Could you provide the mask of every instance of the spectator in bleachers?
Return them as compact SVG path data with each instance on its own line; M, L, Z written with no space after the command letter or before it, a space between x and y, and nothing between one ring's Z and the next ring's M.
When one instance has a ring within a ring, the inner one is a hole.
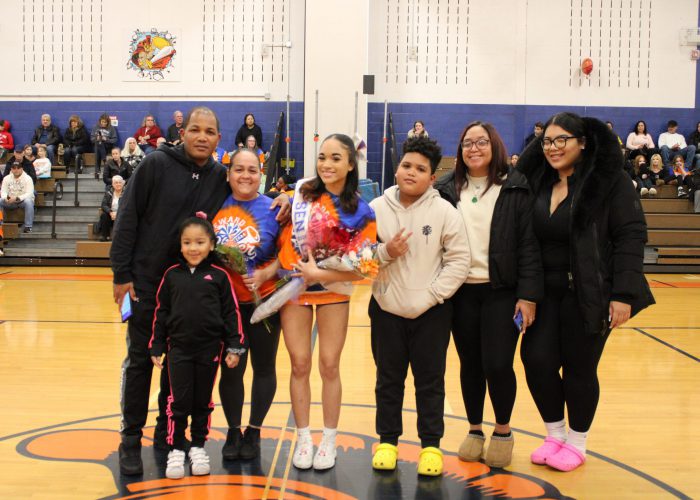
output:
M248 136L252 135L255 137L256 143L259 148L263 148L262 134L262 130L255 122L255 116L251 113L245 114L245 116L243 125L239 128L235 138L235 143L238 149L245 147L246 140Z
M103 113L100 117L91 134L91 141L95 144L96 162L96 167L99 172L99 168L106 159L109 153L116 146L118 141L116 129L112 126L110 118L107 113Z
M156 149L165 144L168 142L166 138L162 137L159 137L156 141Z
M3 217L7 217L6 211L20 208L24 208L24 225L23 232L28 233L32 231L34 216L34 184L31 178L24 171L21 162L14 160L10 163L11 174L4 177L2 183L0 190L0 205L4 212Z
M291 174L282 174L277 180L275 186L270 189L265 195L273 199L280 195L280 193L285 193L292 198L293 194L293 189L291 186L297 182L297 180L295 176Z
M31 142L34 147L45 146L47 150L48 156L52 163L55 164L55 156L57 152L58 145L62 142L62 137L59 128L51 122L51 117L48 113L41 116L41 125L36 128Z
M655 189L650 176L650 171L646 164L646 158L642 155L638 155L632 162L632 169L628 172L634 183L636 189L642 198L648 195L654 196L657 194L657 190Z
M0 120L0 163L4 157L6 153L13 151L14 147L14 140L12 134L10 133L11 125L8 120Z
M129 163L127 163L121 155L121 151L118 147L114 147L110 153L110 157L105 164L103 175L103 181L108 189L112 184L112 179L116 176L120 176L125 183L132 173L133 169Z
M688 185L690 178L690 172L685 164L684 157L681 153L674 156L670 169L669 177L671 180L668 184L678 184L677 194L678 198L688 198ZM673 180L677 181L674 183Z
M426 129L423 122L419 120L414 122L413 128L408 131L407 137L410 138L417 136L430 137Z
M694 160L696 148L694 145L687 145L684 136L677 132L678 124L675 120L670 120L667 125L667 131L659 135L658 142L663 162L666 167L672 167L671 161L676 155L680 155L685 158L685 167L691 170Z
M519 159L519 154L515 153L514 153L512 154L511 154L509 163L511 167L515 168L517 163Z
M88 151L90 143L88 133L81 118L77 115L71 115L68 120L69 124L65 131L63 139L64 151L64 162L67 175L74 159L76 163L75 167L81 174L83 170L82 154Z
M143 159L145 155L138 145L135 138L129 137L125 142L124 147L121 152L121 157L130 167L132 172L140 163Z
M98 223L98 227L96 232L100 234L100 241L107 241L111 239L111 234L116 217L119 204L125 184L125 180L119 175L114 175L111 179L111 185L105 192L101 205L100 219Z
M687 145L691 145L696 147L696 152L693 165L690 165L692 169L700 167L700 154L698 154L700 151L700 122L696 123L696 128L688 137Z
M257 155L262 166L265 161L265 154L263 150L258 146L256 139L254 135L249 135L246 139L245 148L252 151Z
M36 182L36 176L33 165L33 160L28 160L25 156L24 152L28 146L31 151L31 146L27 145L23 147L16 144L13 156L8 159L3 173L3 177L6 177L10 175L11 168L11 164L16 161L22 165L24 171L32 178L33 182Z
M34 162L36 159L31 145L25 144L22 151L22 165L23 169L30 177L36 185L37 180L36 173L34 166Z
M156 149L157 149L157 139L162 136L161 130L157 125L154 116L149 114L145 116L141 127L136 132L133 137L136 139L139 146L144 153L144 154L148 154Z
M663 165L663 162L660 154L657 153L651 156L650 162L649 173L651 181L653 185L660 186L666 184L666 176L667 172Z
M540 138L544 130L544 124L539 121L534 124L533 131L525 140L523 150L529 145L532 141Z
M606 121L606 126L614 133L617 138L620 147L624 148L623 142L622 141L618 134L614 131L614 126L613 122L609 121Z
M173 115L174 123L169 126L167 132L167 142L176 145L181 143L180 132L182 128L183 124L183 114L180 110L176 110Z
M635 124L635 128L628 136L626 142L626 147L630 159L634 159L638 155L644 155L647 160L656 152L654 142L652 137L648 132L646 124L642 119Z
M43 146L39 146L37 149L37 158L33 161L33 165L37 179L44 179L51 178L51 169L52 165L50 160L48 159L47 154L46 148Z

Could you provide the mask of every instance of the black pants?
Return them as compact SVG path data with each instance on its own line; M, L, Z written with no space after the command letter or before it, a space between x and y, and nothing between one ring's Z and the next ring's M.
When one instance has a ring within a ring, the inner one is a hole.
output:
M463 399L470 424L477 425L482 423L485 396L488 381L488 388L497 424L509 424L515 400L517 383L513 367L513 361L519 333L513 321L516 299L514 290L508 289L494 290L489 282L482 284L463 284L452 299L454 310L452 328L453 337L460 360L460 378Z
M376 416L376 429L381 441L396 444L402 432L402 410L406 375L410 364L414 379L417 414L417 427L422 447L433 446L437 448L444 433L444 380L447 350L449 343L452 305L449 301L433 307L415 319L408 319L383 311L373 297L369 305L369 314L371 321L371 340L372 352L377 369L377 378L375 390L377 411Z
M270 326L269 333L263 322L251 325L250 318L255 308L254 304L240 304L241 316L245 333L248 338L248 351L241 357L237 367L230 369L223 362L219 390L220 397L229 428L241 427L242 410L245 393L243 379L250 355L253 373L251 401L250 424L257 427L261 427L272 403L277 389L276 366L276 359L281 327L279 313L269 317L267 321Z
M73 159L85 152L85 146L64 146L64 163L67 171L70 166ZM76 159L76 168L79 168L78 161Z
M193 352L191 348L173 347L167 353L167 369L170 380L171 392L168 397L167 414L167 443L174 449L183 450L187 425L187 417L191 415L191 426L190 431L193 447L203 447L209 432L210 416L214 406L212 399L212 393L223 350L223 344L219 342Z
M100 215L99 227L100 229L100 235L105 238L110 237L114 222L109 214L108 214L101 210Z
M545 422L555 422L564 419L564 408L567 407L570 428L578 432L587 432L592 424L599 398L599 384L597 376L597 367L609 334L602 335L588 335L583 328L583 321L575 293L568 289L567 273L545 273L545 297L537 309L537 319L524 335L521 347L521 355L525 370L528 385L541 416Z
M121 382L121 408L122 412L121 431L123 442L128 446L135 446L139 443L142 436L142 430L147 420L149 396L153 367L148 346L152 333L153 316L155 307L155 297L137 289L138 302L132 300L132 315L128 321L127 340L127 355L122 365ZM158 400L159 408L158 426L165 432L166 419L165 414L165 408L170 391L167 370L163 370L161 374L161 386Z
M102 161L106 159L106 157L111 155L111 152L115 145L111 143L102 141L96 143L94 149L96 157L96 168L99 170Z

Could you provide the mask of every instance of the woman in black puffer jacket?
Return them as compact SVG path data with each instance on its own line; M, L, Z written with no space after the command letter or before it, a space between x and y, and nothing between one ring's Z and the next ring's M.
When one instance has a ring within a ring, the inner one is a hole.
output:
M647 234L644 214L633 185L623 169L623 160L617 139L602 121L561 112L547 122L542 139L531 143L518 161L518 168L527 178L536 196L532 223L540 244L545 281L545 297L538 307L537 320L522 339L521 354L529 387L547 430L546 442L531 454L531 461L565 471L573 470L585 462L586 438L594 416L599 397L597 366L611 329L623 325L632 315L655 302L643 274L643 255ZM570 429L566 434L565 405L567 409Z

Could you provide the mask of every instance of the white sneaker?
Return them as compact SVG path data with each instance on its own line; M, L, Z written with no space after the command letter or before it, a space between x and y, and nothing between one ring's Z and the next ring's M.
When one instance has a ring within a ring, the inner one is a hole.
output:
M658 195L657 194L657 190L653 187L651 188L649 188L649 195L654 196Z
M174 449L169 452L168 455L166 471L166 477L170 479L180 479L184 477L184 472L185 452L182 450L178 450Z
M640 195L643 197L649 194L649 189L645 187L642 187L640 191Z
M292 462L295 467L299 469L307 469L311 468L314 459L313 456L313 442L310 436L304 438L300 438L297 442Z
M192 475L197 476L207 475L210 474L210 467L209 458L204 448L198 447L191 447L189 451L189 457L191 464L191 471Z
M4 252L0 247L0 257L4 256Z
M336 447L334 441L322 439L322 440L314 457L313 462L313 466L315 470L325 470L334 467L336 458Z

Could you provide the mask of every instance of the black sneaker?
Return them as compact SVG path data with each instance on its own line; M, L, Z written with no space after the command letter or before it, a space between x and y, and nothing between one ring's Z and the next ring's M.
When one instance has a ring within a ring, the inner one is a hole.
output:
M240 452L243 439L243 436L239 428L228 429L226 441L222 449L222 455L225 460L235 460L240 458Z
M120 473L123 475L139 475L143 474L143 463L141 457L141 446L127 447L122 443L119 446L119 459Z
M241 459L250 460L260 455L260 429L257 428L247 427L243 437L243 441L241 445L239 455Z
M30 233L32 232L32 228L30 227L24 227L23 229L23 233Z

